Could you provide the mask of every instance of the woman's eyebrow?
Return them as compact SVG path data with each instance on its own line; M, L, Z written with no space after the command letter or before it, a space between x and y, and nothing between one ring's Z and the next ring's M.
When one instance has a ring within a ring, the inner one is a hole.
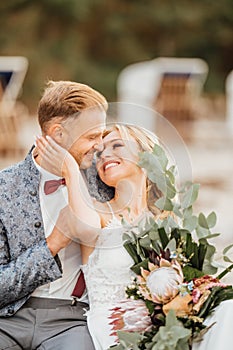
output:
M117 139L113 139L109 141L104 142L104 145L111 144L114 142L119 141L123 142L124 141L120 138L115 138Z

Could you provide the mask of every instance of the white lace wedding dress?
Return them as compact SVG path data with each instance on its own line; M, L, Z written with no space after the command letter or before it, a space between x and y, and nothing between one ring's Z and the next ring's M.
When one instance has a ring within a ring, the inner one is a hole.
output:
M133 274L130 268L134 262L123 246L122 241L123 228L119 220L112 214L112 219L105 228L103 228L97 242L94 250L90 256L87 264L82 266L86 282L89 300L90 309L87 313L87 319L88 327L94 343L96 350L105 350L115 343L116 337L110 334L113 332L109 323L111 321L109 318L110 310L117 302L125 299L125 288L131 281Z

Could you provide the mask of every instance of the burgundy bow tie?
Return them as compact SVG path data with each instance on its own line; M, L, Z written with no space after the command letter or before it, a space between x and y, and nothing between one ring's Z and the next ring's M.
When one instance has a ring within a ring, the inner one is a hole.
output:
M56 191L61 185L65 185L66 183L64 178L57 180L49 180L44 183L44 191L46 195L50 194Z

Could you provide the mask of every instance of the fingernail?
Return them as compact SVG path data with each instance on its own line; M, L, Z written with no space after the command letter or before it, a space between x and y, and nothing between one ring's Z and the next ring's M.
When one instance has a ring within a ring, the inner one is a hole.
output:
M35 135L33 135L34 141L34 146L38 147L37 146L37 136Z

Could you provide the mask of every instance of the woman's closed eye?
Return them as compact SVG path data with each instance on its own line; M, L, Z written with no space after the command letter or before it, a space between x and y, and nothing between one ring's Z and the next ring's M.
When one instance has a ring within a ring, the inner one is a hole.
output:
M115 143L114 143L111 145L111 149L114 150L118 148L119 147L123 147L124 145L123 143L117 142ZM100 158L102 154L103 153L104 153L106 149L110 149L109 146L107 147L105 147L105 149L101 151L96 152L96 158L99 159L100 159Z
M114 143L112 146L113 149L115 149L119 147L123 147L125 145L122 143L116 142L118 143Z

